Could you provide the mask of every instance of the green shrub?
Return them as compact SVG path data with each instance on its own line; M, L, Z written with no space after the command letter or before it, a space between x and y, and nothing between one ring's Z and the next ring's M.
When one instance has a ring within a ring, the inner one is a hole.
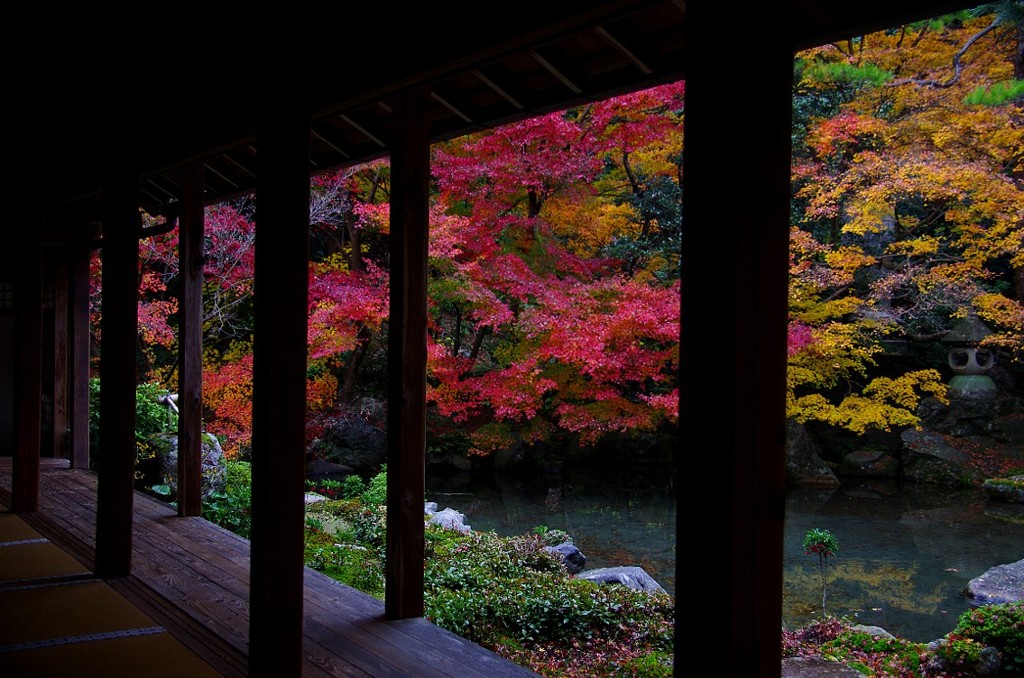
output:
M340 489L340 498L349 499L358 498L366 489L366 483L357 475L349 475L341 482Z
M548 531L504 538L492 532L464 532L435 525L425 525L424 612L430 621L545 675L570 667L586 666L596 676L650 676L658 678L672 674L675 602L669 594L654 594L621 586L602 585L568 575L559 557L545 550L548 536L561 543L564 535ZM383 597L383 573L386 506L379 502L387 481L384 469L356 499L321 502L307 508L305 565L376 597ZM340 523L346 535L343 539L325 532ZM344 543L351 537L358 543Z
M386 465L382 465L381 471L370 479L365 490L360 495L360 499L363 504L370 506L384 506L387 502L387 470Z
M953 677L978 675L985 646L974 639L961 637L951 632L935 648L933 654L939 661L938 665L942 667L942 675Z
M226 479L224 491L212 494L203 504L202 513L203 517L214 523L246 538L251 537L251 466L249 462L237 461L227 461L226 466Z
M544 525L539 525L533 528L532 532L540 537L547 546L557 546L567 542L572 544L573 541L570 535L562 529L551 529Z
M384 573L383 562L376 551L357 545L336 544L332 537L307 521L305 536L304 561L306 566L325 574L333 579L381 599L384 597Z
M481 532L464 533L433 526L427 529L427 558L425 578L427 616L438 625L490 647L556 641L567 642L628 637L640 646L671 652L674 602L670 596L637 591L625 587L605 586L569 576L558 558L544 550L545 542L536 534L507 537Z
M366 483L357 475L348 475L341 481L330 479L306 480L307 490L322 495L331 499L351 499L359 497L367 488Z
M159 402L159 398L170 392L154 383L147 382L137 385L135 395L135 404L136 479L146 484L160 483L159 472L155 465L157 449L150 440L152 436L161 433L175 432L177 428L177 415ZM89 380L89 418L90 452L93 460L97 460L100 440L100 379L95 377Z
M634 676L640 678L671 678L674 674L673 662L674 658L672 654L667 652L655 651L629 661L622 665L623 675Z
M982 606L962 613L955 628L948 637L953 639L948 648L943 651L954 659L961 658L965 661L973 657L975 647L991 646L1000 652L1002 671L1001 675L1024 675L1024 601Z
M433 588L427 616L436 624L480 642L491 642L497 637L511 637L520 641L560 640L591 637L595 631L615 621L616 615L605 603L604 592L596 583L578 579L558 579L524 571L520 577L487 581L456 578L456 587Z
M825 642L821 647L822 656L868 670L871 675L920 675L921 658L925 648L923 644L912 642L904 639L852 630L842 631L835 639Z
M382 506L371 505L362 507L354 516L352 524L354 536L359 543L376 548L384 548L386 540L386 507Z

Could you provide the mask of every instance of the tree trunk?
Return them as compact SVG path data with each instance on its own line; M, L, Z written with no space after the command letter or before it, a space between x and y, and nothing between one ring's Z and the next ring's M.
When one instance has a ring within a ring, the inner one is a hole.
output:
M339 402L351 402L358 372L372 342L374 335L372 331L365 325L358 331L356 339L356 346L346 367L339 391Z

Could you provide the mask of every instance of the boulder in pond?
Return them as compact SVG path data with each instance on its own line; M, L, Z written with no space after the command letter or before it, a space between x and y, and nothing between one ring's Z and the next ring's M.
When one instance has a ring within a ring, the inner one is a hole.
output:
M586 563L586 557L571 541L567 541L555 546L546 546L544 550L557 556L562 562L569 574L578 574L584 570Z
M619 584L637 590L655 593L667 593L664 588L647 573L643 568L636 566L617 566L583 571L576 575L579 578L604 584Z
M832 469L820 458L818 446L808 433L804 425L791 419L787 421L786 436L786 478L789 483L800 486L825 487L836 487L841 484Z
M873 450L864 449L853 451L844 456L840 465L840 472L844 475L859 477L872 477L897 478L899 471L899 460L885 450Z
M1024 475L1018 475L1005 478L994 478L985 480L983 486L989 499L997 501L1002 501L1014 503L1024 503Z
M955 438L949 438L939 433L908 428L901 433L903 444L902 452L904 461L903 472L904 479L913 482L937 485L962 485L978 473L968 464L970 460L968 454L954 445Z
M1024 600L1024 558L1018 561L993 567L981 575L969 581L964 593L970 600L971 604L977 606L1007 603Z
M472 528L464 523L465 515L451 508L446 508L429 514L426 520L426 524L432 524L439 525L447 529L457 530L461 532L470 532Z

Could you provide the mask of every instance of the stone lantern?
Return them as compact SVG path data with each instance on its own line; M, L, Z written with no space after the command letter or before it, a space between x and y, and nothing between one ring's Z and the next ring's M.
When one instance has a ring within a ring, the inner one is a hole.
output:
M990 349L980 347L982 340L992 334L992 330L972 313L951 329L943 339L949 346L948 362L954 374L948 385L950 396L955 398L978 399L992 399L998 395L998 387L988 373L992 368L994 361L994 354Z

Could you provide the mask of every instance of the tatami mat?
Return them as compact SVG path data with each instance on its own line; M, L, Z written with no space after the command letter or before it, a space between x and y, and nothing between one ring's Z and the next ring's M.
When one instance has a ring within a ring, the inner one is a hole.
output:
M0 513L0 544L41 538L43 536L26 523L17 515L9 513Z
M10 513L0 513L0 677L35 678L56 678L62 676L116 678L136 676L150 678L201 678L221 675L145 613L105 582L94 578L80 562L47 539L18 516Z
M72 577L89 576L89 570L76 559L44 537L17 515L9 513L0 513L0 587L23 582Z
M133 678L203 678L221 675L168 633L160 629L145 629L133 633L113 634L98 638L0 653L0 675L22 678Z
M30 586L0 591L0 647L0 652L16 646L43 640L91 635L126 629L154 627L153 621L107 584L97 579L64 583Z

